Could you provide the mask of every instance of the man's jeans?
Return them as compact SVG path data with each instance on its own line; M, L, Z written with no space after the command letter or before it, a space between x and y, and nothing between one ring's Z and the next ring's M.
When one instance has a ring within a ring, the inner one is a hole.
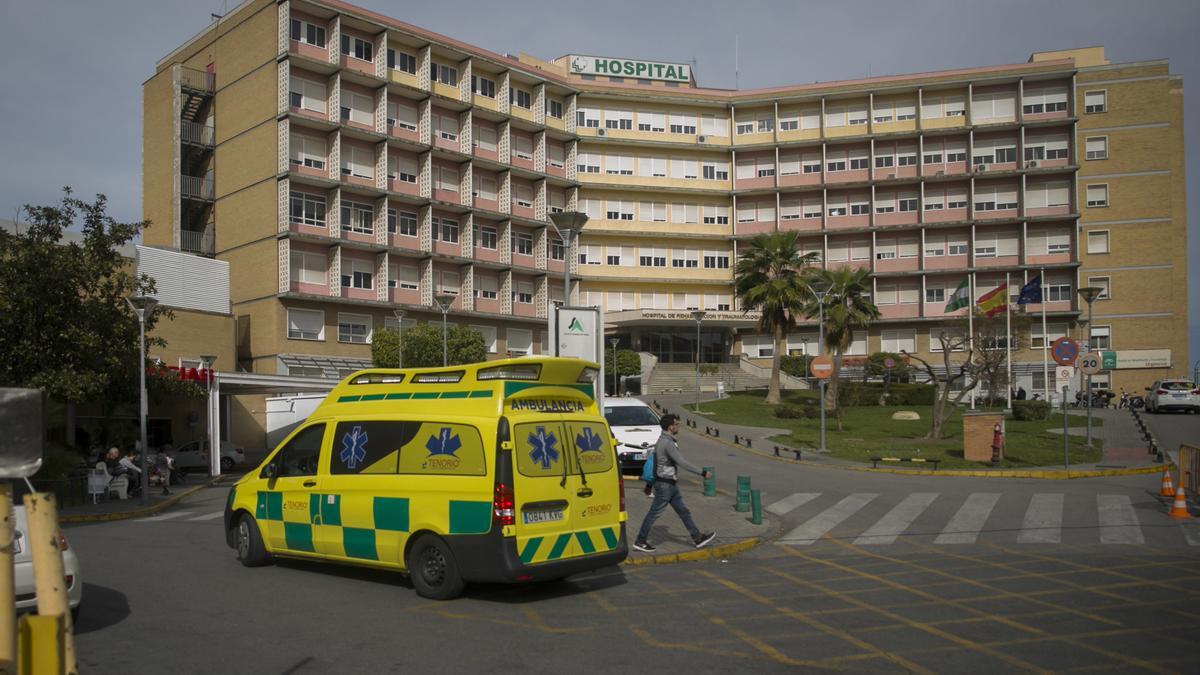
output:
M669 504L675 511L690 534L693 540L697 540L701 534L694 522L688 508L684 503L682 495L677 485L663 481L656 481L653 488L654 496L652 504L640 528L636 542L646 542L652 526Z

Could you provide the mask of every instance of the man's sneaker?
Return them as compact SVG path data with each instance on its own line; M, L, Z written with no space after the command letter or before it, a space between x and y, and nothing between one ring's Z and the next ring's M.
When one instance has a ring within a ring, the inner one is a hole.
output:
M636 550L648 553L652 553L656 551L656 547L651 544L647 542L635 542L633 546Z
M715 538L716 534L714 531L709 533L703 533L695 539L695 548L701 548L709 544Z

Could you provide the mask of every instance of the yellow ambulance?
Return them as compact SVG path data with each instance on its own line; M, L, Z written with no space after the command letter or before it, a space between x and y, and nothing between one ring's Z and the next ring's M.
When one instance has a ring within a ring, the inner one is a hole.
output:
M294 430L259 467L239 480L231 489L224 513L227 541L245 566L264 565L277 555L408 571L417 592L427 598L448 599L460 594L465 582L521 582L554 579L619 563L627 557L624 493L613 438L594 396L598 364L576 359L531 357L444 368L362 370L341 381L306 421Z

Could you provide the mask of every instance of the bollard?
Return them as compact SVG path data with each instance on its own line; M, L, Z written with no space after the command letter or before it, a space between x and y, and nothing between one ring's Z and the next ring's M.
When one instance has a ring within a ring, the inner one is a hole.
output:
M801 461L802 458L800 449L794 449L793 452L795 453L795 457L796 461Z
M738 512L746 512L750 510L750 499L751 485L750 476L740 474L737 478L737 487L735 509Z
M762 525L761 489L753 489L751 492L751 523L757 525Z
M752 440L748 436L745 440L745 444L747 448L753 447L752 446Z
M733 437L733 442L736 444L740 445L740 438L736 433Z
M714 467L708 466L703 467L703 471L708 473L708 478L704 479L703 484L703 495L706 497L712 497L716 495L715 484L715 472Z
M776 445L775 447L774 445L774 456L779 457L780 455L780 447Z
M720 438L719 428L714 427L713 432L714 437Z
M62 635L64 672L77 674L76 658L73 631L65 581L62 554L59 543L60 533L56 504L53 494L35 493L24 497L28 526L28 542L34 565L34 580L38 614L42 616L62 616L63 631Z
M30 614L21 617L17 637L19 648L18 669L4 671L10 673L15 672L21 675L36 675L40 673L66 673L65 664L64 617L60 615L51 615L47 616Z

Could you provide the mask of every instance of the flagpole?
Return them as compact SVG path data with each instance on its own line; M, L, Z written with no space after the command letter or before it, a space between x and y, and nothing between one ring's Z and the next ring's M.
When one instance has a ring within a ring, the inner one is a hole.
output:
M1010 274L1006 272L1005 288L1006 314L1006 360L1007 400L1007 409L1012 410L1012 386L1011 337L1012 336L1011 325L1011 314L1010 289L1009 285L1010 279Z
M974 349L973 316L976 299L975 296L975 272L969 273L968 284L968 325L969 347L971 358L974 358ZM969 394L971 411L975 409L975 397L976 388L974 384Z
M1045 292L1046 282L1045 271L1043 267L1039 271L1039 279L1041 314L1043 338L1043 392L1044 400L1050 403L1050 391L1048 375L1049 368L1048 363L1049 359L1048 355L1049 343L1047 328L1046 303L1047 298Z

